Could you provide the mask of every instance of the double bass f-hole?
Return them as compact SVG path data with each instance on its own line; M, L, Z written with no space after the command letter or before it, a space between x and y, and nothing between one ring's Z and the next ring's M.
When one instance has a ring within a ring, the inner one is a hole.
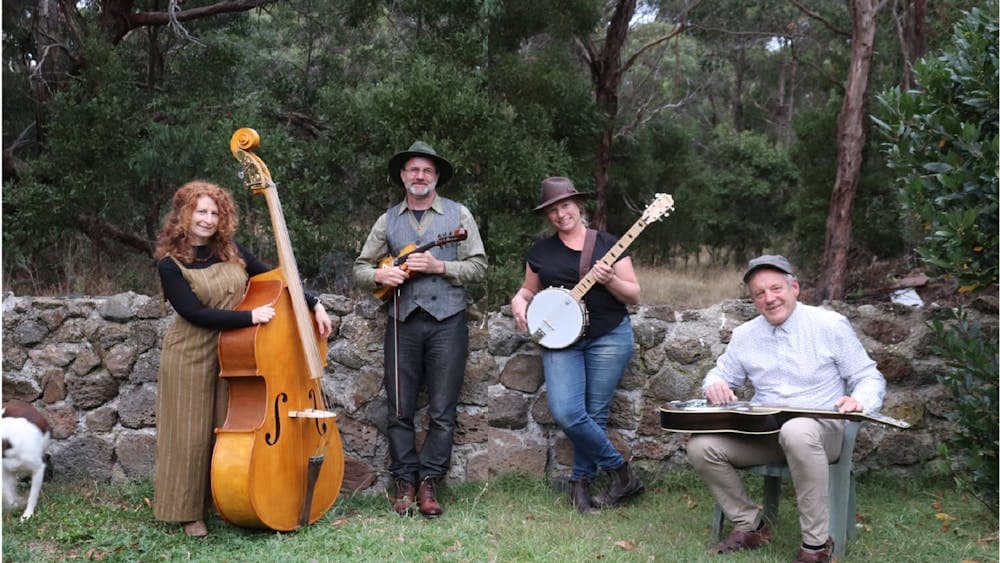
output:
M273 407L274 415L274 424L275 428L272 440L272 433L270 432L265 433L265 441L267 444L272 446L276 444L280 438L281 430L281 412L279 403L287 403L288 398L286 393L279 393L275 398Z
M321 436L325 435L327 431L327 425L324 421L323 423L321 418L314 418L314 422L316 429L317 433ZM313 405L313 409L319 410L319 406L315 392L316 391L310 388L308 395Z

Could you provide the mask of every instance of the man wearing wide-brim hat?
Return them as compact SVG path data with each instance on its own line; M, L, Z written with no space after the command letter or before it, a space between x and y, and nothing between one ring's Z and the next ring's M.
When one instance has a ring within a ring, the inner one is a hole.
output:
M488 264L481 236L471 212L463 205L439 195L436 190L453 178L454 166L425 142L416 141L406 150L395 153L388 161L388 179L405 190L404 200L390 208L377 219L353 268L357 285L389 299L384 351L384 382L388 400L387 433L391 458L389 469L396 483L396 496L392 500L394 510L403 517L412 514L415 509L430 519L444 512L437 498L437 483L448 473L456 423L458 395L463 381L468 350L465 284L483 282ZM421 449L417 449L414 419L420 387L426 387L430 422ZM438 244L445 240L459 240L456 244Z

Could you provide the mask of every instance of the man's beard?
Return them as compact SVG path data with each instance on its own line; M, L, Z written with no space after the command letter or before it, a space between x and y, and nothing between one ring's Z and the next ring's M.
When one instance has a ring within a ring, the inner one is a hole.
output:
M432 193L436 187L436 182L432 182L420 187L416 186L412 183L404 182L404 185L408 193L416 197L424 197Z

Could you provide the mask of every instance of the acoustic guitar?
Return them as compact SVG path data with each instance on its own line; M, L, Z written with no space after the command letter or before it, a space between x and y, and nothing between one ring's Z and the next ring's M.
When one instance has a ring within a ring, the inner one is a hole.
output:
M905 421L883 415L860 412L839 413L840 411L804 409L755 405L745 402L734 402L713 407L704 399L683 401L671 401L660 407L660 424L663 429L673 432L696 433L716 433L720 432L759 435L778 433L783 424L790 419L800 417L858 420L870 421L902 429L912 426Z
M572 345L583 333L587 325L587 313L583 298L596 282L596 277L592 269L572 290L556 287L547 288L537 293L531 301L526 312L528 331L532 338L541 345L550 349L560 349ZM649 224L668 214L673 208L674 204L672 196L668 194L657 194L656 198L644 211L642 215L619 240L599 261L610 267L645 228Z

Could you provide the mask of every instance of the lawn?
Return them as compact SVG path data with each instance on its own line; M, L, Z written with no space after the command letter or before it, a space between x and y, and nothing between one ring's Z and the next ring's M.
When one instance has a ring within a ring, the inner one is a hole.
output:
M148 481L115 486L83 482L46 482L36 515L25 524L9 511L3 514L3 561L32 562L75 560L128 561L613 561L718 561L704 553L710 532L711 498L695 476L688 471L677 471L648 486L646 494L627 506L584 517L570 510L564 494L553 490L542 479L511 476L487 484L469 483L446 487L440 496L447 513L437 520L403 519L390 512L384 496L342 495L330 512L315 524L294 533L241 530L215 517L209 520L210 537L202 540L185 537L178 526L153 521L149 503L153 489ZM997 523L990 512L940 479L898 479L879 474L858 477L858 537L848 545L847 561L918 561L937 562L998 561ZM800 540L791 487L785 487L774 544L762 549L725 558L735 562L791 561ZM751 477L750 490L759 490L760 483Z

